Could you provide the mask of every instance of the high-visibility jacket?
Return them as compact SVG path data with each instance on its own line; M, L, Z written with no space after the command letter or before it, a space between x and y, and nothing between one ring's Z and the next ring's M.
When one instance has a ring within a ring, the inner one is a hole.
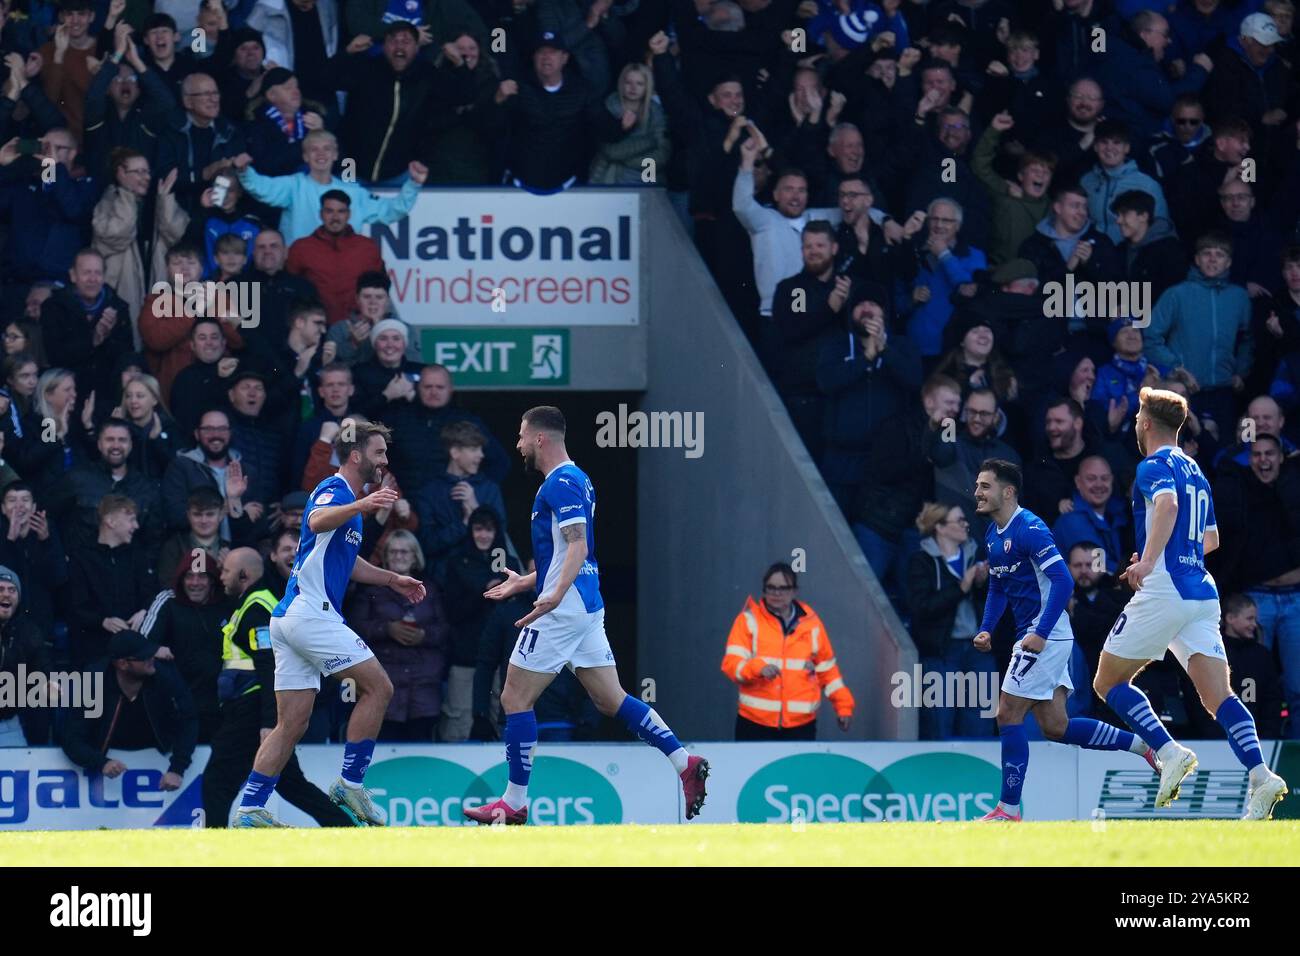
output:
M799 615L790 634L786 634L785 625L760 602L749 596L744 609L733 622L721 667L726 676L739 685L739 715L752 722L773 727L789 728L804 725L814 720L823 694L831 701L839 717L852 716L855 700L842 679L826 629L817 615L806 604L797 604ZM777 666L781 672L771 679L759 676L768 663Z
M271 614L277 603L275 595L258 581L241 599L240 605L222 626L222 670L218 680L218 698L224 703L256 693L261 695L260 707L263 727L274 727L276 720L276 707L274 693L274 662L269 633Z

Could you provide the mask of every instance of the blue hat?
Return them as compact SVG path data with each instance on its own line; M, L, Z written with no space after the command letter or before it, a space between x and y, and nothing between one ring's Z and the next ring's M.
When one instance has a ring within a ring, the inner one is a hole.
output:
M836 44L847 50L855 50L866 44L879 17L878 11L868 9L841 15L832 21L830 32Z

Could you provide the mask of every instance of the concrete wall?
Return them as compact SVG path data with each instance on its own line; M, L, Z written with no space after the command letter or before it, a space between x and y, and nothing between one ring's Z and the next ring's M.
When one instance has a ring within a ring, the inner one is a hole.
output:
M801 595L824 620L845 680L858 702L854 725L846 736L835 729L834 711L825 700L819 716L821 739L915 739L916 710L898 710L889 705L890 675L917 662L916 649L894 613L744 337L664 196L654 192L643 197L643 215L651 241L644 244L648 374L642 410L704 412L704 454L689 460L680 449L641 449L638 459L638 677L654 679L657 709L683 739L730 739L734 731L737 687L719 670L727 634L747 595L758 596L762 571L774 561L790 561L794 548L803 549L807 570L800 578Z

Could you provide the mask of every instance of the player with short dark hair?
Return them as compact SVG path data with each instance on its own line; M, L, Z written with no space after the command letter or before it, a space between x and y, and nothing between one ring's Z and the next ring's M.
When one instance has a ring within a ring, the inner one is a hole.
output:
M1029 746L1023 718L1032 711L1046 738L1088 749L1128 751L1142 756L1158 772L1154 751L1133 734L1095 719L1068 717L1065 700L1074 687L1068 674L1075 639L1065 610L1075 583L1045 523L1037 516L1018 505L1023 479L1020 467L1008 460L990 459L981 464L974 493L977 513L991 519L986 538L989 567L989 590L980 631L973 640L977 650L991 650L991 633L1009 604L1015 620L1017 638L1002 687L997 716L1001 745L1003 783L999 803L982 821L1019 822L1021 796L1029 759Z
M590 480L569 457L565 444L565 419L560 409L543 405L526 411L522 419L517 447L526 465L545 475L533 507L531 528L536 571L522 576L506 567L507 580L486 591L486 597L497 601L535 589L539 593L531 611L514 625L522 629L510 660L500 702L506 716L505 739L509 781L504 796L490 803L462 810L466 817L480 824L525 825L528 817L527 791L538 734L533 705L562 668L570 667L603 715L619 718L643 741L661 750L670 760L682 779L687 819L695 817L703 806L709 765L701 756L689 754L652 707L621 689L604 626L604 604L600 591L594 541L595 492Z

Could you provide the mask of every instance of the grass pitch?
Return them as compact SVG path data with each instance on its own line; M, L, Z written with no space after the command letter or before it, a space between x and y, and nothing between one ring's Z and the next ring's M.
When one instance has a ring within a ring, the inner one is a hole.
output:
M1109 821L1099 822L1032 822L1020 824L930 823L770 825L747 824L674 826L468 827L349 830L141 830L12 832L0 835L0 866L191 866L258 865L353 866L609 866L916 865L995 866L1006 864L1056 866L1291 866L1300 856L1300 821Z

